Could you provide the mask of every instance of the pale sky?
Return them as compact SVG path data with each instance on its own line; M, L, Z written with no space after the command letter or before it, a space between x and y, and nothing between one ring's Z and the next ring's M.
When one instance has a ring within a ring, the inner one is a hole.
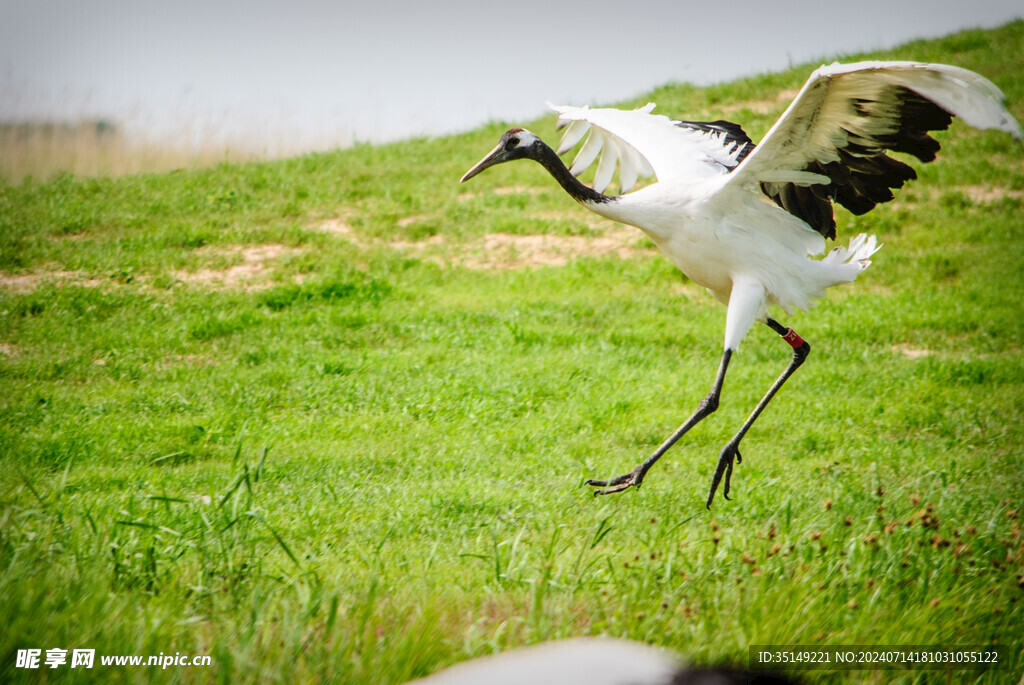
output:
M213 142L230 142L274 154L465 130L490 120L524 121L545 113L544 101L572 104L612 103L674 80L705 84L852 52L890 47L914 38L938 36L968 27L993 27L1024 15L1020 0L860 0L850 3L735 0L721 3L629 0L485 2L481 0L330 2L316 0L225 2L206 0L0 0L0 120L107 118L134 132L196 146Z

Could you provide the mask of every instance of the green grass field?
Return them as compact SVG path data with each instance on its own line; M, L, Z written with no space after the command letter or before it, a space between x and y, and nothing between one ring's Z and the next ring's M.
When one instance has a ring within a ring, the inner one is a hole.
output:
M597 220L573 204L537 164L506 165L462 186L457 179L514 123L555 140L553 116L537 122L500 122L465 135L353 149L277 162L108 178L16 179L0 187L0 681L352 682L399 683L473 656L560 637L605 634L656 643L701 662L746 664L750 644L1006 644L1008 671L958 671L949 682L1018 682L1024 669L1024 448L1024 322L1024 151L1003 133L973 131L959 121L939 137L944 149L890 204L860 218L839 210L841 242L864 230L885 244L856 285L834 290L816 309L789 318L814 351L745 440L730 503L719 497L710 513L703 504L718 452L787 361L790 349L763 325L749 335L730 369L721 408L656 465L639 491L596 499L582 481L628 471L683 420L709 388L720 354L725 309L672 268L640 232ZM708 88L671 84L623 105L656 101L661 112L695 119L732 118L759 140L815 64ZM1017 119L1024 120L1024 21L867 55L952 63L981 72L1002 88ZM95 669L16 669L16 652L26 648L96 649ZM157 654L211 655L210 668L100 667L99 655ZM939 672L807 673L810 682L931 682Z

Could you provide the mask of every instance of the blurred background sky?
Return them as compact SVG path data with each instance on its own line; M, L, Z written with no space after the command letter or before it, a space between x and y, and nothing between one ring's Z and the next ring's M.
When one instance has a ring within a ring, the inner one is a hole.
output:
M1024 14L1021 0L862 0L846 3L736 0L718 3L620 1L550 2L537 0L497 3L470 0L330 2L316 0L224 2L206 0L0 0L0 121L106 119L123 131L162 144L191 147L226 145L271 156L467 129L489 120L522 121L543 114L545 100L562 103L611 103L674 80L705 84L856 51L890 47L914 38L938 36L968 27L994 27Z

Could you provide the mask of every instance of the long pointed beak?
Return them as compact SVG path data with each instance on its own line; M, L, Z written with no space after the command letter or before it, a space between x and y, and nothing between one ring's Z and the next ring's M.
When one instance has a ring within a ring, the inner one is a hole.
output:
M504 161L506 161L503 147L500 143L479 162L463 175L460 182L465 182L488 168Z

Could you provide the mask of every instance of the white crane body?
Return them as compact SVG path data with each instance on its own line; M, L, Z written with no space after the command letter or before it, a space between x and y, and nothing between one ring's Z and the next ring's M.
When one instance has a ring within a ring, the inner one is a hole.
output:
M646 233L665 256L691 280L706 289L718 300L729 307L724 346L734 350L755 321L766 322L769 305L776 305L788 313L813 306L815 300L823 296L826 288L853 281L869 263L868 259L875 249L874 240L862 240L852 249L836 248L830 258L815 261L808 256L823 254L825 239L805 223L787 212L748 193L726 193L735 196L734 202L725 202L729 211L715 212L706 205L723 202L723 196L696 196L684 201L665 192L666 188L659 183L623 196L618 202L582 204L601 216L637 227ZM736 281L746 284L741 294L733 291Z

